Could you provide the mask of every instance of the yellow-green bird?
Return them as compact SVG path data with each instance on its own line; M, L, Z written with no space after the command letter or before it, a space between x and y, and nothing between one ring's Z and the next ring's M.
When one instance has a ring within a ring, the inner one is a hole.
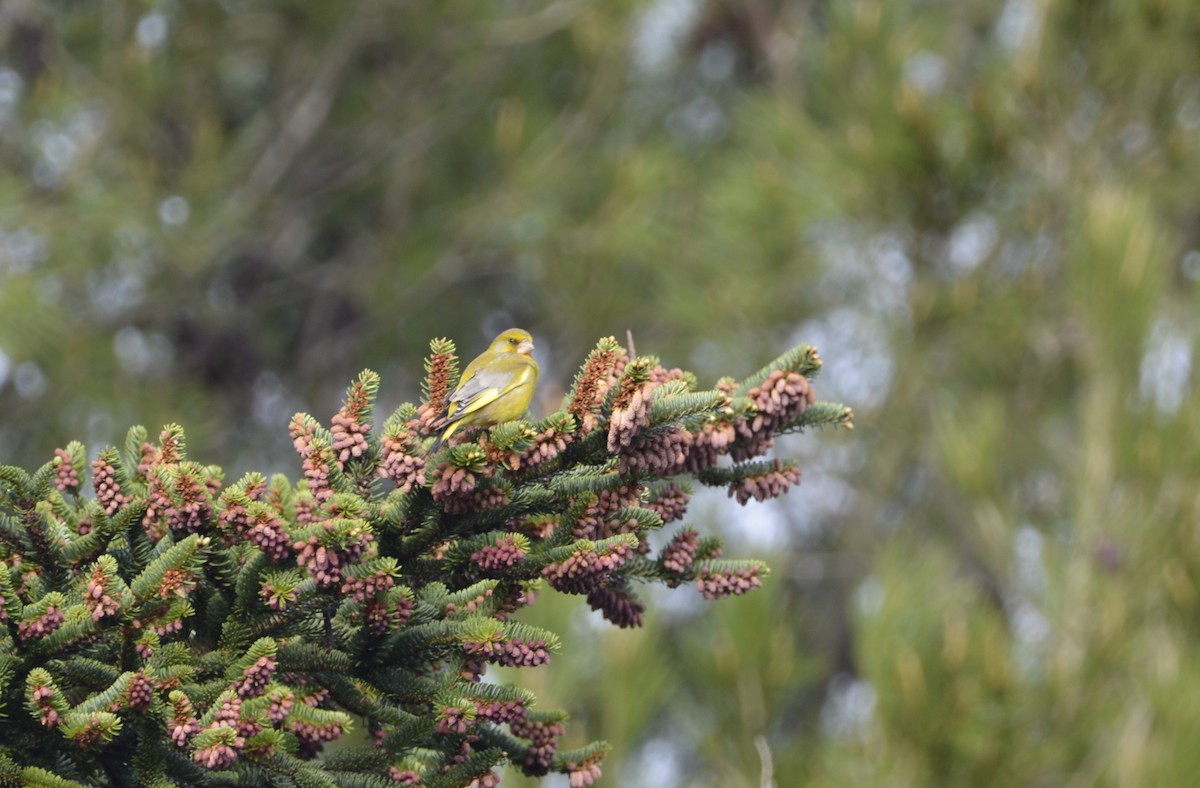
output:
M461 426L490 426L519 418L526 410L531 402L538 378L539 368L531 354L534 347L532 337L526 330L510 329L498 335L486 351L473 360L463 372L455 389L448 399L447 426L437 444L446 441Z

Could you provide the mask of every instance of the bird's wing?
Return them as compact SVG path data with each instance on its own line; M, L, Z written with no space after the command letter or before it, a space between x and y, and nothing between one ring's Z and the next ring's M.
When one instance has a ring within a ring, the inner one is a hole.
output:
M449 402L455 406L448 419L448 424L457 421L493 402L508 391L526 381L532 373L532 369L527 365L522 364L519 369L513 369L511 364L499 364L494 367L480 369L460 385L449 397Z

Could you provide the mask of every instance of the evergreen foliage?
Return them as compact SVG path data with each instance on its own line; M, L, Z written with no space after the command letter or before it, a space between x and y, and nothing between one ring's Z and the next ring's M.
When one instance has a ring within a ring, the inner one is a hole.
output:
M299 482L252 472L225 487L220 468L187 459L183 428L168 424L153 444L142 427L131 428L123 453L104 448L91 464L91 496L84 496L85 449L74 441L32 475L11 466L0 469L0 705L0 780L35 785L494 785L493 767L508 761L530 776L562 771L579 787L598 779L606 743L560 751L566 713L534 709L531 691L481 681L489 665L544 666L561 647L555 634L512 617L546 587L579 596L619 627L641 626L644 607L634 590L637 583L694 584L708 599L743 593L762 584L763 562L720 560L720 542L682 527L655 558L646 537L682 517L691 487L679 475L726 488L742 502L781 495L799 476L793 464L752 459L770 448L774 432L801 428L809 407L824 415L813 423L851 424L848 408L816 402L809 381L821 366L812 348L793 349L747 380L697 392L695 377L645 356L635 358L607 338L588 356L559 412L535 423L519 421L461 433L439 446L443 403L458 366L452 342L433 341L422 405L403 404L375 431L378 375L364 370L327 427L301 412L289 428L303 467ZM362 725L373 742L323 753L323 745Z

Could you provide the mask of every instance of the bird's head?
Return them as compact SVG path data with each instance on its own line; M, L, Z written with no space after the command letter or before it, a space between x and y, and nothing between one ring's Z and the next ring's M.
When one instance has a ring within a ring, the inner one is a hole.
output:
M515 353L530 355L534 348L532 336L527 331L520 329L509 329L500 334L493 342L491 346L492 352L501 353Z

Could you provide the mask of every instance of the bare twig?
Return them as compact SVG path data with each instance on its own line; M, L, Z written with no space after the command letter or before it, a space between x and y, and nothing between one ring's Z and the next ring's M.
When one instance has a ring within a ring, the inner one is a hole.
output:
M776 788L776 784L773 778L773 758L767 738L761 734L755 737L754 742L759 754L762 767L761 773L760 784L761 788Z
M565 27L583 10L587 3L579 0L560 0L533 14L515 18L500 20L491 25L488 35L488 42L497 45L523 45L547 37Z

